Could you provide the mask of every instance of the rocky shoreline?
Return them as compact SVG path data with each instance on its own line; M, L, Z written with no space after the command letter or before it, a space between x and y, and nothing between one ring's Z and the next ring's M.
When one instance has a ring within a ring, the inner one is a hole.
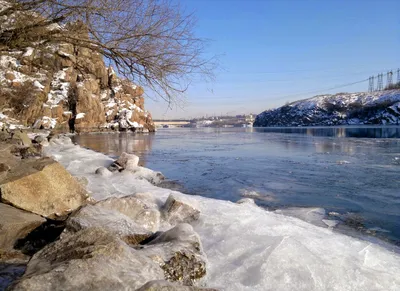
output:
M53 144L71 142L68 137L32 135L33 141L28 137L27 133L19 130L10 131L2 130L0 148L2 152L0 160L0 210L3 218L0 223L0 289L15 290L204 290L216 290L203 288L206 275L207 257L203 250L199 235L193 230L192 223L199 219L200 211L182 199L171 194L162 206L149 200L144 193L96 201L86 189L87 180L75 178L60 164L43 152L43 148ZM160 173L138 166L139 157L125 153L107 167L99 167L94 175L106 176L129 172L139 179L144 179L154 184L160 183L164 178Z

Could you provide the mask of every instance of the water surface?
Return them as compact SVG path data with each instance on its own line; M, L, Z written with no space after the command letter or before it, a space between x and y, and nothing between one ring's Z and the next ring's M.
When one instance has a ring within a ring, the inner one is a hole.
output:
M155 134L134 134L130 133L81 135L74 138L81 145L112 156L117 156L123 151L140 155L142 165L162 172L168 179L178 182L186 193L234 201L246 196L256 197L256 203L269 209L293 207L323 207L330 215L329 219L334 219L352 228L384 239L396 244L400 243L400 127L315 127L311 128L231 128L223 129L209 128L187 129L181 128L160 130Z

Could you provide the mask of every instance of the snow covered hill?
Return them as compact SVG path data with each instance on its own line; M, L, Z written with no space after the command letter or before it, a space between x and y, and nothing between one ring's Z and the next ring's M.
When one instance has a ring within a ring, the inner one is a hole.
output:
M380 124L399 124L400 120L400 90L386 90L388 91L353 93L341 93L333 95L321 95L287 104L276 109L267 110L258 115L253 126L314 126L319 125L323 126L334 125Z

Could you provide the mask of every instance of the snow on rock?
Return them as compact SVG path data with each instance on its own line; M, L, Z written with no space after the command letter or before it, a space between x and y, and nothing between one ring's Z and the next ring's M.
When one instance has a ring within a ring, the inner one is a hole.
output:
M200 235L204 251L208 258L206 282L208 286L223 290L250 290L255 291L260 290L369 290L396 291L400 289L400 255L379 245L341 234L327 228L319 227L296 218L264 210L250 203L238 204L196 196L192 196L154 186L145 179L138 179L133 172L127 171L106 178L93 174L98 167L110 165L112 159L102 154L81 148L65 140L65 142L53 142L50 147L44 148L47 154L52 155L74 175L86 177L89 181L88 188L96 200L135 194L146 203L164 204L172 192L178 198L183 197L190 205L194 205L201 213L199 219L193 226L195 231Z
M116 211L125 215L133 221L148 231L155 232L160 230L160 213L157 206L156 206L151 203L146 203L134 196L130 195L130 196L121 197L121 198L112 197L105 200L99 201L96 205L106 209L110 209Z
M40 90L43 90L44 88L44 86L37 80L36 79L33 83L34 86Z
M392 110L396 103L400 102L400 90L387 90L387 91L351 93L341 93L334 95L320 95L307 99L293 102L278 108L265 111L257 116L253 126L290 126L323 125L372 124L398 124L400 121L400 114L396 110Z
M66 75L66 69L64 69L57 72L53 75L53 80L51 83L51 89L49 93L48 94L48 98L46 103L52 107L57 106L62 101L67 101L68 99L68 95L70 84L70 83L65 81Z
M85 113L79 113L76 115L76 119L80 119L85 117Z
M22 56L23 57L29 57L33 54L34 50L32 47L28 47L25 52Z
M76 232L81 230L95 227L104 229L111 233L112 233L124 240L127 239L132 243L133 238L138 245L143 240L151 236L153 234L145 228L134 221L129 217L122 213L113 209L100 207L102 205L86 205L70 216L66 223L66 230L68 233L72 232Z
M135 290L151 280L164 280L163 270L149 258L127 244L107 231L100 228L88 228L72 234L65 236L53 243L48 245L33 256L28 265L24 276L13 286L13 290L40 290L44 291L61 290Z
M7 55L1 55L0 58L0 67L3 68L17 68L19 67L19 63L17 59L14 57Z

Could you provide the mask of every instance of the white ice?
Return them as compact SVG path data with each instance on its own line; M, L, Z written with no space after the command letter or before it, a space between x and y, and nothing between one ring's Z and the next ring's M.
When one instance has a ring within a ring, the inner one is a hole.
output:
M99 200L111 196L122 196L139 193L140 198L159 205L163 204L170 193L180 197L201 211L201 219L193 224L195 230L200 236L209 261L207 285L222 290L322 290L369 290L400 291L400 255L369 242L360 240L335 232L328 228L319 227L296 218L264 210L251 203L238 204L196 196L192 196L154 186L145 180L139 179L129 172L114 173L109 178L93 174L99 166L108 166L112 159L102 154L91 151L72 144L69 139L63 141L58 141L46 149L47 154L52 155L64 165L73 175L84 176L89 180L88 187L94 198Z

